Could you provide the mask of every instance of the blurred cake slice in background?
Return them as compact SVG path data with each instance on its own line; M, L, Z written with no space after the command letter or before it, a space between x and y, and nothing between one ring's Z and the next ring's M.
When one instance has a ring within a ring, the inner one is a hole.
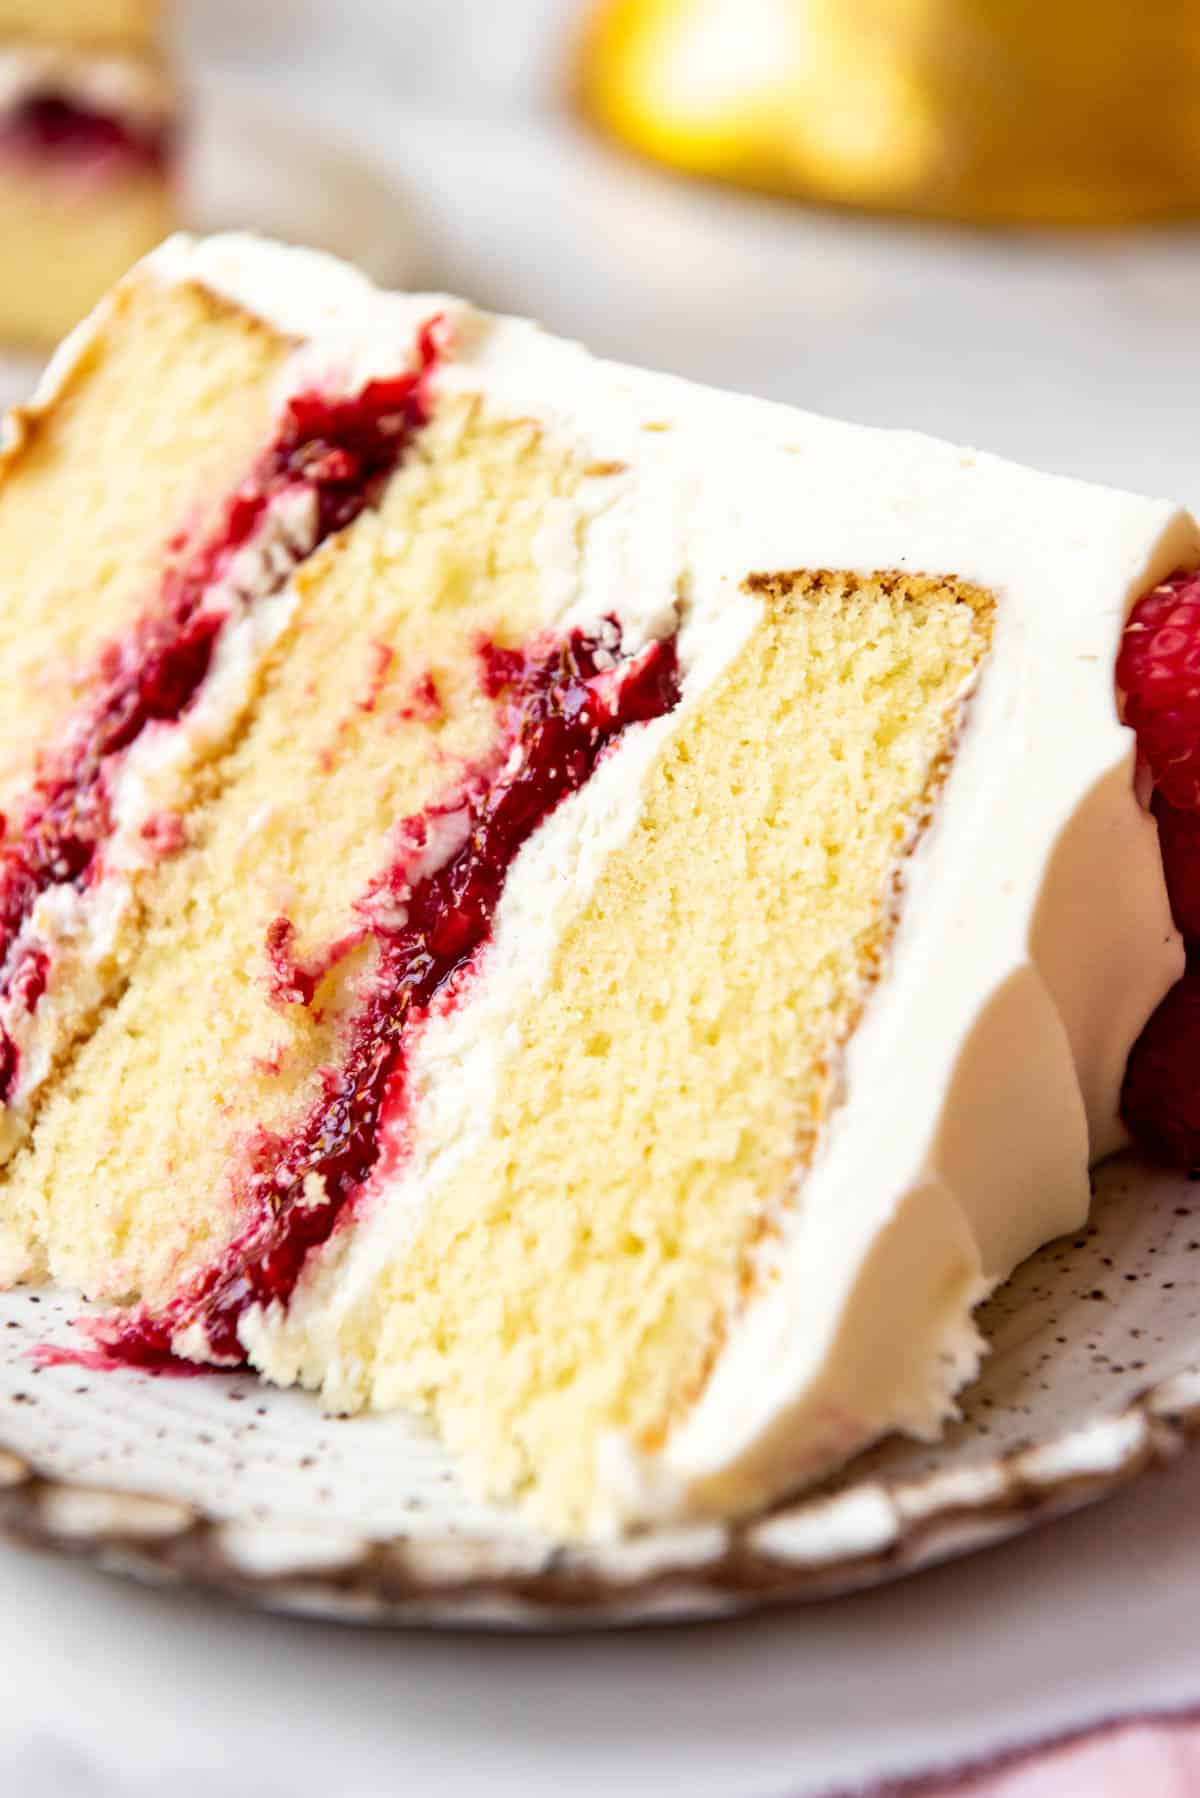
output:
M6 40L16 39L77 47L120 49L142 55L159 41L163 9L162 0L0 0L0 32Z
M35 348L52 345L137 258L159 241L175 221L174 168L179 99L162 48L162 7L134 0L0 0L0 240L3 244L3 280L0 284L0 341Z

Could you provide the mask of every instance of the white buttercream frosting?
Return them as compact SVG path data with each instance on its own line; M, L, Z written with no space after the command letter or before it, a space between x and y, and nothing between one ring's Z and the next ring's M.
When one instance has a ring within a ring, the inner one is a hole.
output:
M437 375L443 390L478 392L497 410L538 419L612 474L542 528L546 620L621 618L629 643L666 628L684 582L688 602L680 644L685 696L678 713L627 735L581 791L559 807L516 859L497 914L493 944L469 1001L430 1022L413 1057L414 1154L327 1257L316 1257L287 1314L253 1316L244 1333L258 1363L276 1376L324 1380L332 1400L355 1400L355 1369L323 1363L339 1317L399 1254L449 1171L487 1125L509 1025L547 975L554 919L585 900L609 852L632 831L651 759L753 628L757 602L740 590L748 572L826 568L953 575L990 590L997 605L993 647L933 822L904 867L901 920L883 974L843 1061L840 1101L769 1249L771 1274L732 1331L702 1395L659 1452L645 1456L621 1440L604 1445L596 1528L757 1502L894 1428L934 1433L979 1359L972 1307L1028 1252L1086 1215L1089 1161L1119 1144L1118 1093L1126 1055L1144 1020L1183 967L1170 918L1153 825L1133 796L1133 739L1117 718L1111 674L1123 621L1134 598L1175 566L1200 562L1197 527L1173 506L1050 477L911 434L862 429L603 362L520 321L488 318L453 300L378 294L351 271L309 253L232 238L171 241L148 264L160 280L202 280L304 341L307 364L355 380L405 363L415 325L441 309L455 333L454 357Z

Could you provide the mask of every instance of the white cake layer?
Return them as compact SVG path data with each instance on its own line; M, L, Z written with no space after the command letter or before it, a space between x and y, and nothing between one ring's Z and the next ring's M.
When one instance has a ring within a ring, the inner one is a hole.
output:
M321 1385L334 1405L362 1401L362 1371L335 1358L336 1330L399 1256L448 1173L486 1129L511 1021L534 1003L554 950L551 921L584 904L607 854L633 830L647 767L753 628L758 604L741 590L748 573L822 569L950 574L989 589L997 602L994 640L935 819L903 869L903 912L885 969L844 1060L841 1100L765 1251L772 1274L734 1329L694 1409L652 1458L610 1441L592 1528L756 1503L894 1428L933 1433L979 1360L973 1305L1038 1243L1079 1225L1088 1204L1087 1164L1121 1142L1116 1106L1125 1059L1142 1023L1183 967L1169 914L1153 825L1133 795L1133 737L1118 721L1111 670L1130 603L1171 568L1200 561L1200 536L1191 518L1168 505L1046 476L913 435L861 429L603 362L520 321L488 318L455 301L378 294L353 272L307 252L228 238L170 241L148 264L161 280L200 280L308 342L299 362L341 384L406 365L415 324L441 306L455 331L455 348L434 389L479 392L498 412L537 419L596 463L625 468L544 520L542 546L546 622L619 615L629 641L661 630L674 615L682 577L689 601L680 647L685 699L675 714L628 735L583 790L558 809L518 856L497 914L494 942L468 1000L427 1027L413 1056L414 1154L306 1272L287 1313L252 1316L243 1332L257 1364L274 1377Z
M9 951L7 962L15 966L25 950L42 949L50 955L46 990L32 1015L19 997L0 993L0 1024L18 1051L18 1073L0 1110L0 1166L26 1141L44 1089L87 1018L95 1016L113 989L118 958L138 915L137 878L160 854L146 828L171 813L193 772L227 743L253 692L258 669L292 617L296 598L290 575L314 549L317 522L310 495L300 488L280 494L223 574L206 592L205 609L225 617L205 680L183 719L170 725L150 725L123 751L108 778L114 829L104 846L101 876L80 889L68 882L43 891ZM103 330L124 285L145 279L158 262L148 257L65 338L50 360L29 403L0 419L0 478L41 416L50 412ZM417 328L431 312L429 300L406 301L388 352L390 374L411 366ZM286 358L276 387L277 412L310 383L314 351L305 344ZM26 1250L8 1243L0 1226L0 1287L23 1275ZM329 392L343 391L336 369L325 370ZM231 474L230 492L247 471L239 468ZM342 382L353 379L353 371L342 366Z
M259 666L288 625L296 604L292 581L277 588L278 573L298 567L312 550L316 535L316 511L310 493L291 489L272 502L255 534L237 554L226 573L207 590L206 607L227 619L217 638L207 676L180 723L148 725L121 755L109 783L113 828L103 847L102 876L79 889L73 882L54 885L41 894L9 951L8 964L16 966L25 951L37 948L50 953L46 991L32 1014L12 993L0 994L0 1024L18 1051L18 1070L0 1118L0 1162L8 1158L27 1137L42 1092L86 1018L97 1015L111 992L122 941L136 918L136 876L159 857L152 833L153 822L171 818L173 805L198 766L227 743L250 698ZM4 1274L4 1256L0 1251L0 1281Z

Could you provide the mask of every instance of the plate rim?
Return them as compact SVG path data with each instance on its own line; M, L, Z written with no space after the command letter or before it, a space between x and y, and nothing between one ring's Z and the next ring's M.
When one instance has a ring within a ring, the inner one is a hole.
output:
M769 1606L829 1599L880 1585L993 1545L1101 1501L1148 1471L1169 1464L1200 1437L1199 1363L1157 1380L1122 1406L981 1462L911 1477L869 1476L831 1495L804 1495L741 1522L685 1524L604 1544L566 1547L455 1533L378 1536L271 1521L226 1520L186 1500L125 1490L54 1474L0 1441L0 1536L21 1547L56 1553L147 1583L215 1593L262 1609L326 1621L439 1627L562 1630L717 1619Z

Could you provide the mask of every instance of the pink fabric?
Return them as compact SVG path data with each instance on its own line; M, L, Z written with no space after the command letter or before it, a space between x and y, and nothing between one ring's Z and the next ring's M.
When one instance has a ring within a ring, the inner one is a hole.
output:
M862 1798L1200 1798L1200 1713L1182 1716L1101 1725L1067 1740L1008 1753L986 1766L886 1784Z
M1099 1733L993 1771L970 1776L947 1789L954 1798L1196 1798L1200 1793L1200 1723L1184 1724L1136 1724Z

